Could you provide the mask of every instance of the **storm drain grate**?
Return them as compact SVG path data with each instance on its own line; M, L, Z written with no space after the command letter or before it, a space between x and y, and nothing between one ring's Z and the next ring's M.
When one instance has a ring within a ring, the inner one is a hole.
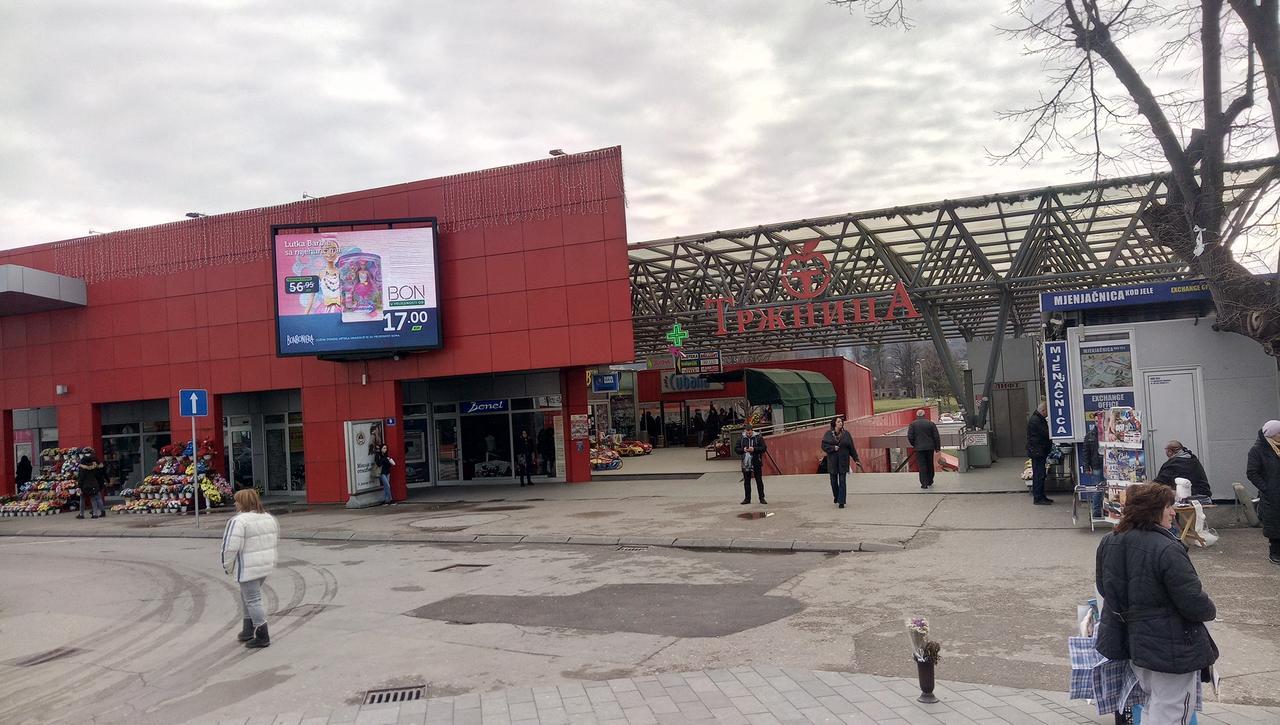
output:
M436 572L455 571L459 573L466 573L479 570L488 567L488 564L455 564L431 571Z
M16 667L31 667L80 653L82 650L78 648L68 647L60 647L54 649L39 653L23 658L11 661L9 663Z
M649 547L645 545L623 545L618 547L617 551L624 551L631 552L644 551L649 549Z
M423 699L425 692L425 686L406 687L366 691L363 705L399 703L414 701Z

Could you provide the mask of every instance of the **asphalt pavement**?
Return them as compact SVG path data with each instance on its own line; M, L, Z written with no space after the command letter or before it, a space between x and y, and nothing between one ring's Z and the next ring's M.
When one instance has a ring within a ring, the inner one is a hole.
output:
M939 672L951 710L895 713L908 722L982 722L961 692L988 690L1002 703L987 703L996 722L1090 722L1087 703L1065 703L1066 647L1076 605L1091 594L1093 552L1102 533L1071 525L1068 505L1032 507L1020 481L940 475L935 491L921 492L910 475L856 475L848 509L836 509L824 477L776 477L767 481L770 504L740 506L741 485L719 473L696 479L431 490L408 505L353 511L339 507L276 504L282 528L281 565L266 587L274 645L252 653L235 644L237 590L217 568L216 545L226 513L206 516L198 530L189 516L115 515L98 522L65 515L0 520L0 642L0 722L303 722L516 722L524 692L560 692L560 706L536 710L540 721L610 722L609 712L568 712L582 703L561 688L653 688L652 681L677 675L699 681L781 667L797 687L838 675L873 695L868 676L898 695L915 680L902 625L906 616L927 615L945 649ZM1253 709L1280 706L1279 640L1273 618L1280 592L1259 531L1234 527L1230 507L1212 511L1223 540L1191 555L1221 613L1213 631L1223 651L1224 692L1218 722L1279 722L1274 711ZM814 721L894 721L855 694L800 714ZM425 699L395 710L359 705L366 691L422 684ZM726 707L706 707L722 721L772 722L777 696L767 693L734 714ZM628 722L681 722L656 692L626 715ZM784 700L793 687L772 687Z

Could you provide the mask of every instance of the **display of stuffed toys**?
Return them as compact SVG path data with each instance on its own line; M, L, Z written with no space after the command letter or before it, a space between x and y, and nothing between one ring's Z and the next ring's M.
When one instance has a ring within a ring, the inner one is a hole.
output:
M600 447L590 449L590 459L592 470L617 470L621 468L623 464L619 452L606 447Z

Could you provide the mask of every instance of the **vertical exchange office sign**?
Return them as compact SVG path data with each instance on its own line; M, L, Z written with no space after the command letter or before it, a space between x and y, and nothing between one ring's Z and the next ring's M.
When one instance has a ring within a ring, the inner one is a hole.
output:
M1075 438L1074 422L1072 416L1072 398L1068 359L1068 346L1066 341L1055 341L1043 343L1043 352L1046 384L1048 400L1048 420L1051 438L1056 440L1060 439L1071 440Z

